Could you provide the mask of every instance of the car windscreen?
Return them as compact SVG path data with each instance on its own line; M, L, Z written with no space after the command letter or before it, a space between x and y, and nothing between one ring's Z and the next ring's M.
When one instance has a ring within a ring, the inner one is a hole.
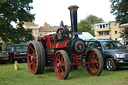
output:
M117 41L101 41L102 45L103 45L104 49L123 49L124 47L122 44Z
M27 51L27 47L29 46L23 45L18 45L20 46L16 46L16 51Z

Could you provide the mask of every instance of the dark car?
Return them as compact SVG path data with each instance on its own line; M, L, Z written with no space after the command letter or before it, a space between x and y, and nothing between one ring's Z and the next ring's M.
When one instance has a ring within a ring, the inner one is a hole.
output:
M25 45L13 44L14 45L9 45L7 48L8 55L10 62L14 62L14 60L26 60L27 58L27 47L29 46Z
M127 44L128 46L128 38L127 39L126 38L124 42L126 46Z
M86 52L90 49L94 48L98 49L101 53L103 57L104 61L104 65L107 69L108 70L112 71L117 69L117 67L122 66L128 66L128 49L126 49L126 47L122 45L122 44L117 41L109 40L96 40L92 39L94 40L85 40L86 48L87 51Z

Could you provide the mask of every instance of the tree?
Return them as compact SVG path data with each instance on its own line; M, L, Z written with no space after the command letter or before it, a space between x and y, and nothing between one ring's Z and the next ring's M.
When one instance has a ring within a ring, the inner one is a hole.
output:
M90 14L92 15L87 16L86 19L82 20L78 23L78 31L83 32L88 32L94 36L95 36L94 33L94 29L92 29L92 25L96 23L100 23L104 21L103 20L102 18L95 17L97 16Z
M89 22L85 19L83 20L81 20L78 24L78 31L81 32L88 32L94 36L94 28L93 30Z
M31 40L33 36L32 37L32 32L29 28L29 30L25 30L22 25L23 25L23 22L27 22L35 20L34 19L34 14L32 14L31 15L30 10L34 8L31 6L30 5L31 2L32 4L33 0L0 0L0 36L2 39L2 40L6 42L11 41L13 43L18 43L24 41ZM18 28L13 27L11 24L13 22L17 23L18 22L20 21Z
M64 24L62 20L60 23L60 26L64 27Z
M26 29L21 25L23 24L18 24L19 26L16 31L15 35L13 35L14 37L11 41L16 43L25 42L26 41L33 40L32 31L32 29Z
M90 15L86 17L86 19L92 26L94 24L103 22L103 19L102 18L98 18L97 16L90 14Z
M6 50L8 45L13 43L9 40L9 41L5 43L4 40L1 46L4 50Z
M117 22L124 23L128 23L128 0L110 0L111 4L112 2L111 7L111 14L112 12L114 16L115 14L116 18L115 18Z
M124 28L126 29L122 30L122 32L120 32L120 37L127 38L128 38L128 28Z

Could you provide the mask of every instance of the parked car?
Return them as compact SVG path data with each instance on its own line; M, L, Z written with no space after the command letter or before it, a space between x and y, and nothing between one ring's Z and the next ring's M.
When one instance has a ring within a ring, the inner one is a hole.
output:
M27 47L29 46L25 45L14 44L12 45L8 45L7 49L9 61L12 62L14 62L14 60L24 60L22 59L26 60L27 58Z
M8 52L3 50L0 44L0 60L1 62L4 58L8 58Z
M128 38L126 38L124 42L126 46L127 44L128 46Z
M3 60L4 58L8 58L8 52L6 51L2 51L1 49L0 54L0 60Z
M85 42L86 46L86 50L88 50L94 48L98 49L101 53L103 57L104 61L104 65L107 69L107 70L111 71L115 70L120 66L128 66L128 49L124 49L127 48L119 42L118 41L108 40L98 40L92 39L94 40L90 39L92 40L86 40Z

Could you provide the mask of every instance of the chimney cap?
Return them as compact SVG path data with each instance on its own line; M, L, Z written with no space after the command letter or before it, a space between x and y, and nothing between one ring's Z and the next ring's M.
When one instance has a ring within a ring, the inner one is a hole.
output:
M78 9L79 7L75 5L72 5L68 7L69 10L74 11Z

